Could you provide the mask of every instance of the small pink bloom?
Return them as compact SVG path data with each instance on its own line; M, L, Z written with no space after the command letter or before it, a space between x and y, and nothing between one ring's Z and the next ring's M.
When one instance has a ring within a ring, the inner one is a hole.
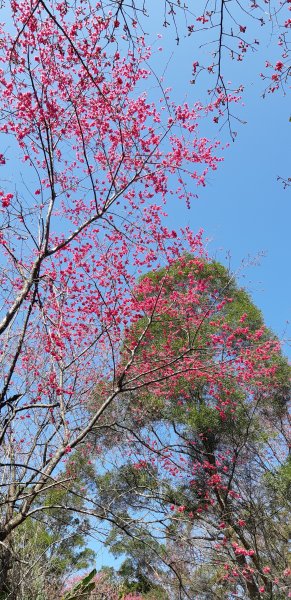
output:
M275 66L274 68L276 69L274 70L281 71L284 66L284 63L280 61L278 61Z
M263 567L263 573L270 573L271 570L269 566L267 566Z

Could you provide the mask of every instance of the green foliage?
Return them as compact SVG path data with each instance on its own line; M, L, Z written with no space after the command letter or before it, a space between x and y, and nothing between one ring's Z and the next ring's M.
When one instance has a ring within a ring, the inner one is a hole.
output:
M86 576L70 591L63 596L62 600L89 600L90 594L95 588L95 584L93 580L97 573L96 569L94 569Z
M132 539L113 527L106 543L117 557L125 554L128 558L120 570L126 590L140 592L147 597L147 585L154 584L154 576L147 565L155 565L156 572L163 573L163 558L173 553L187 584L190 596L201 600L230 597L237 584L249 599L246 581L241 577L238 584L228 582L225 578L224 562L230 561L230 569L241 571L244 563L243 554L233 552L234 543L243 548L256 548L256 576L259 582L265 565L276 565L279 580L288 562L288 528L285 524L291 485L291 464L288 460L280 469L277 458L285 444L283 433L287 402L290 395L290 366L281 353L276 337L264 326L261 313L244 290L238 287L228 271L217 262L209 262L186 255L182 266L179 260L169 269L147 274L140 280L151 279L154 294L163 280L166 293L178 290L181 294L181 307L188 286L200 280L208 282L200 291L202 317L198 332L192 331L193 352L204 351L213 369L214 377L203 376L183 377L157 392L145 387L130 398L132 421L127 425L142 439L153 438L169 452L174 468L140 469L137 473L129 461L102 481L116 497L112 505L120 509L120 522L131 531ZM154 362L155 351L167 350L169 326L173 324L173 355L185 344L185 330L182 313L165 311L154 320L150 335L143 345ZM223 332L234 332L239 329L237 346L235 335L227 359L238 357L234 369L219 370L219 365L224 359L208 342L212 334L218 334L218 346L223 347ZM163 515L165 546L157 544L153 533L142 526L142 508L145 495L148 499L146 508ZM187 562L187 552L196 554L192 536L205 537L206 543L198 541L199 564L192 571ZM246 378L235 376L240 369L240 352L250 359L250 378L244 363ZM142 318L132 328L133 337L141 332L147 322ZM206 308L225 299L214 316ZM274 587L271 597L281 599L281 592ZM144 417L135 422L135 407ZM250 557L245 564L254 566ZM223 534L225 547L220 545ZM145 287L151 295L151 285ZM134 450L140 448L135 441ZM185 560L179 561L184 552ZM259 351L263 347L262 359ZM180 468L180 455L183 461Z
M17 582L21 580L21 600L58 600L66 577L76 572L90 568L95 559L95 552L87 547L87 534L89 530L89 520L81 515L75 516L79 509L83 507L85 500L81 490L88 482L88 473L85 465L72 480L70 490L62 483L57 484L39 495L32 508L43 506L47 508L28 517L14 532L11 540L14 554L19 558L19 562L15 562L13 569L9 571L9 585L17 587ZM72 467L68 461L66 467L67 471ZM64 473L60 473L59 478L63 479ZM78 456L76 454L76 462L79 466ZM26 567L29 563L31 568Z
M147 278L151 280L155 283L160 283L165 279L164 287L170 291L174 288L181 289L186 289L189 285L188 279L190 275L194 276L197 282L202 281L207 283L207 287L205 292L201 294L201 301L207 297L213 300L220 301L225 298L232 299L232 303L227 303L221 314L224 318L224 322L231 324L237 324L242 315L246 313L247 315L245 323L254 331L263 324L263 320L261 312L253 303L248 293L243 289L237 286L233 275L221 264L216 261L207 261L204 259L196 259L190 254L185 254L183 258L182 267L180 261L175 262L169 269L163 269L144 275L140 280ZM168 278L170 283L166 283Z
M122 564L117 573L120 581L120 598L127 594L132 593L142 594L143 600L168 600L168 596L159 583L155 581L156 577L159 573L159 568L157 565L157 556L162 555L165 551L163 545L153 541L147 533L143 531L143 536L133 538L125 536L120 532L115 529L112 533L110 545L111 549L116 556L122 555L126 552L129 556ZM154 564L156 569L151 569Z
M289 456L286 460L283 465L282 465L272 473L268 473L265 478L268 486L275 492L276 496L290 503L291 495L291 457Z

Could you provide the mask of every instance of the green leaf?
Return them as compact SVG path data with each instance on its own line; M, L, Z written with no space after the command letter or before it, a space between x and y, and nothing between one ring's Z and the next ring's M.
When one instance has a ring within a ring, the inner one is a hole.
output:
M70 591L63 596L62 600L86 600L89 598L89 594L95 589L95 583L91 581L95 576L97 572L96 569L94 569L86 576Z

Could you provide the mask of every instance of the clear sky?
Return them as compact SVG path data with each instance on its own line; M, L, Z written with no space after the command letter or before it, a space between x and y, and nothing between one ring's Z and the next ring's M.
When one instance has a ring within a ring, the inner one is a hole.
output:
M249 267L240 272L239 279L251 293L254 300L263 312L266 322L280 338L290 337L286 323L291 317L290 305L291 289L290 265L291 261L290 227L291 219L291 186L285 191L276 176L291 176L291 145L290 141L291 125L289 119L291 112L289 98L279 91L262 99L264 84L258 74L264 70L265 60L280 57L276 34L271 34L271 27L267 25L262 28L246 19L248 39L260 38L261 44L255 53L249 53L243 63L232 62L227 65L226 78L247 85L243 97L244 106L237 107L237 115L247 123L237 127L238 134L235 143L231 142L226 127L221 132L215 123L204 123L204 132L211 139L217 138L231 145L224 153L224 163L219 165L218 172L209 174L206 189L199 189L199 199L193 202L190 210L186 209L182 203L174 202L168 207L169 217L172 226L189 224L193 230L203 229L208 240L208 252L235 270L240 268L242 261L258 263L256 269ZM178 18L180 38L179 47L175 43L175 31L170 27L166 29L162 27L164 2L160 0L147 0L146 4L151 17L144 22L148 44L153 46L152 65L158 77L164 74L164 86L172 87L172 95L177 103L186 100L189 104L206 98L205 91L211 84L211 78L202 79L194 86L190 84L192 62L202 57L198 46L205 41L205 34L185 36L185 22ZM5 6L1 12L3 21L9 16ZM291 347L285 344L285 350L291 358ZM205 57L209 51L207 46L203 51ZM162 39L157 39L157 34L162 34ZM163 53L157 50L163 46Z
M278 91L263 98L264 83L258 74L263 71L266 59L279 58L280 54L276 37L271 37L268 26L259 30L257 24L248 36L255 37L263 35L261 46L255 54L250 53L243 63L232 62L228 66L227 79L245 83L246 89L243 95L244 106L237 106L237 113L247 124L234 126L239 131L235 142L230 141L226 126L222 131L213 123L206 127L206 133L211 139L215 136L224 143L230 142L230 147L224 151L225 160L216 173L211 173L208 177L207 187L199 190L199 199L193 202L190 211L174 201L169 210L169 216L174 226L187 223L195 230L203 227L206 236L209 240L208 252L226 264L230 263L231 269L235 271L240 268L242 261L257 264L256 268L249 266L240 273L239 280L251 293L254 300L263 312L266 322L280 337L288 338L288 324L286 332L286 323L290 317L291 278L290 273L291 254L290 233L291 211L291 188L284 190L276 176L290 176L290 160L291 152L290 135L291 131L289 98ZM156 73L160 76L167 64L164 85L172 87L172 93L176 101L187 100L189 104L205 97L205 87L210 87L211 81L205 79L194 86L189 84L191 77L191 64L199 57L198 38L181 36L179 47L175 46L173 30L161 28L161 16L155 11L155 18L149 21L149 39L154 38L156 33L161 32L164 36L154 44L153 48L163 47L163 52L155 52L153 62ZM291 356L291 349L285 344L285 351Z
M247 84L243 98L244 106L237 107L237 113L247 124L238 126L238 134L235 143L230 141L226 128L222 131L213 123L203 125L209 138L215 137L231 145L224 152L225 159L217 171L209 175L206 188L198 188L199 198L192 201L190 211L178 200L167 207L171 226L175 227L189 225L195 231L203 227L209 254L238 272L238 281L251 293L252 297L263 313L266 322L280 338L290 339L290 326L288 331L288 320L291 316L290 306L291 286L290 268L291 258L290 229L291 219L291 187L285 191L277 179L277 175L290 176L290 136L291 128L289 99L278 92L262 99L264 85L258 74L263 70L265 59L277 54L274 39L271 44L266 30L264 43L256 55L250 55L243 64L231 63L228 78ZM154 39L152 63L156 74L160 76L166 67L164 86L172 87L172 96L177 103L186 100L190 104L205 97L205 80L200 84L190 85L191 65L196 58L197 49L195 36L189 39L181 37L179 46L175 46L173 30L163 30L156 2L153 6L155 17L148 23L149 41ZM113 565L117 568L121 561L113 558L105 549L93 543L92 547L98 551L97 564ZM285 342L284 349L291 359L291 348ZM162 32L163 38L158 40L156 34ZM157 49L162 46L163 52Z
M225 160L216 173L209 174L206 189L199 188L199 199L193 202L190 210L177 200L168 207L170 224L174 227L189 225L195 231L203 227L209 253L225 264L229 264L233 271L240 269L243 260L248 265L238 275L239 280L250 292L257 305L261 308L267 324L282 338L291 337L286 324L290 316L291 279L290 274L291 253L290 234L291 212L291 187L285 191L277 179L277 175L290 176L290 100L279 92L262 99L264 85L258 74L263 70L265 59L275 55L277 50L276 42L261 30L266 39L256 54L249 55L243 64L231 63L228 78L248 83L243 97L244 105L237 108L238 115L248 123L238 127L238 135L234 144L229 138L226 127L222 132L214 123L204 124L206 134L211 138L216 137L231 145L224 152ZM148 4L153 16L148 24L148 42L155 39L153 64L155 71L159 77L166 67L164 85L172 88L175 102L187 100L190 104L205 97L205 86L212 84L204 80L194 86L189 84L191 77L191 65L198 55L197 37L181 38L179 47L175 45L173 30L165 30L161 27L162 19L158 9L164 3L157 0L150 0ZM97 568L104 564L118 566L119 561L115 561L101 545L92 539L89 544L98 552ZM291 358L291 349L285 344L285 350ZM156 33L163 33L163 39L157 39ZM158 51L159 46L163 46L163 52ZM259 33L254 28L254 37ZM255 269L251 263L257 264Z

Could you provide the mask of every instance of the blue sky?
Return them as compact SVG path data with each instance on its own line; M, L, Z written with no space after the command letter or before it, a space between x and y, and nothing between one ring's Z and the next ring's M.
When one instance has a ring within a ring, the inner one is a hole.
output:
M247 123L238 127L238 134L235 143L230 141L226 129L220 132L215 124L203 124L209 139L215 137L231 145L224 152L224 161L216 172L209 174L206 188L198 188L199 198L193 201L189 211L182 202L173 200L167 208L171 227L190 225L194 231L203 228L209 254L238 272L238 280L251 294L255 302L262 311L266 322L280 338L288 338L287 322L290 317L290 301L291 283L290 276L291 248L290 243L291 201L290 190L284 190L277 180L278 175L290 176L290 131L288 98L279 93L262 99L263 84L258 75L268 54L265 48L255 56L251 55L243 65L230 64L230 76L248 84L243 97L244 106L237 107L238 114ZM172 96L178 103L186 100L190 104L200 99L205 92L204 84L193 86L189 84L192 63L195 58L195 38L181 40L179 47L174 46L173 31L167 31L165 36L154 43L153 67L157 75L161 74L168 63L163 85L172 87ZM118 568L122 559L114 559L106 549L92 543L98 553L97 565L106 564ZM156 39L156 33L161 31L158 15L152 24L149 39ZM291 358L291 350L285 342L284 350ZM276 49L269 46L268 56ZM156 49L163 45L163 53Z
M169 206L169 219L174 226L188 224L195 230L202 228L208 241L208 252L235 271L239 270L238 279L248 290L264 315L267 325L273 329L280 338L288 338L286 324L290 316L291 281L290 276L291 249L290 240L291 204L291 188L284 190L276 176L290 176L290 99L279 91L262 98L264 84L258 73L264 70L265 59L279 58L280 53L275 36L271 38L268 26L258 31L257 24L248 36L263 35L261 46L256 53L250 53L243 63L232 62L227 65L227 79L246 84L242 105L236 108L237 115L247 124L234 126L238 133L235 142L231 142L226 126L221 132L215 123L204 124L207 135L211 138L215 137L231 144L224 152L224 162L215 173L209 174L206 189L199 189L199 200L193 201L190 211L179 203ZM191 76L191 64L199 57L198 38L181 37L179 46L175 46L173 30L161 28L161 17L157 13L155 19L149 22L149 39L153 39L160 30L164 37L153 44L153 49L163 46L163 52L155 52L153 58L154 71L159 75L166 69L164 85L172 87L172 94L177 102L185 100L190 104L205 97L205 87L210 87L212 81L204 79L194 86L189 84ZM284 350L291 356L290 346L285 343ZM240 270L243 261L246 267Z
M238 134L234 143L230 140L226 127L221 131L212 121L201 123L203 133L211 139L217 138L229 146L224 152L224 161L215 172L209 174L206 187L198 189L199 199L193 200L190 210L186 208L183 202L172 200L168 208L169 226L176 227L188 225L195 231L203 228L209 254L230 267L232 271L237 272L238 281L250 292L253 299L262 311L267 325L282 339L291 339L287 321L291 316L290 306L291 288L290 268L291 260L290 227L291 221L291 187L285 191L277 179L277 175L290 176L290 134L291 130L289 98L279 92L262 98L264 85L258 74L263 70L266 59L279 54L275 39L270 37L270 29L258 31L256 25L250 35L263 35L261 47L256 54L250 54L243 63L228 63L228 79L246 84L246 88L242 99L243 105L237 107L237 115L247 123L237 127ZM171 97L178 103L186 101L190 104L208 98L204 91L212 84L206 78L194 86L189 84L192 64L199 54L197 37L185 38L181 35L179 47L175 45L173 28L165 30L161 27L163 2L149 0L148 4L151 17L146 24L148 44L153 46L152 65L157 76L164 74L164 87L172 87ZM92 547L97 551L97 569L104 565L119 567L123 558L115 559L104 546L91 540ZM149 88L149 96L160 97L160 91ZM283 350L291 357L291 348L285 341ZM162 39L156 39L159 32L163 35Z
M177 200L169 206L169 220L172 227L188 225L195 231L203 227L209 253L235 271L239 270L238 279L250 292L254 300L263 312L266 322L280 337L288 337L286 323L290 317L290 300L291 282L290 275L291 249L290 241L291 203L290 189L285 191L277 179L277 175L290 176L290 100L278 92L262 100L263 84L258 75L263 68L265 59L276 54L277 46L266 30L264 43L256 55L251 54L243 64L232 63L229 67L228 78L246 82L247 86L243 97L244 105L237 109L239 116L248 123L238 127L238 135L234 144L229 139L226 128L222 132L214 123L204 124L205 131L210 138L216 137L224 143L230 143L230 147L224 151L225 160L216 173L209 174L206 189L199 188L199 199L193 202L190 210ZM155 13L147 28L150 32L148 41L155 40L153 63L156 74L161 76L167 64L164 85L172 87L172 94L177 103L186 100L190 104L206 96L204 87L211 84L204 80L194 86L190 85L191 65L198 55L196 37L181 39L179 47L175 46L173 30L162 30L160 14ZM90 545L98 552L97 568L104 564L118 564L99 543L92 540ZM149 4L157 11L157 0L150 0ZM157 32L163 32L163 39L156 40ZM285 350L291 357L291 350L285 344ZM156 49L163 45L163 53ZM246 266L241 269L243 261Z
M286 323L290 317L291 280L290 276L291 248L290 239L291 207L291 187L285 191L276 176L290 176L290 164L291 148L290 139L291 125L289 118L291 112L289 98L280 92L262 98L264 84L258 74L264 70L265 59L280 58L276 34L272 34L270 25L262 28L246 18L248 38L260 37L261 44L256 53L247 54L243 63L231 62L227 64L226 78L247 85L242 99L245 106L238 106L236 111L239 117L248 123L236 127L238 134L235 143L231 142L226 126L222 131L213 122L203 123L203 133L211 139L217 138L231 146L224 151L224 160L217 172L209 174L206 189L199 188L199 200L193 201L190 211L178 200L168 207L170 225L174 227L189 225L195 231L203 227L209 253L225 264L230 264L232 271L240 270L242 261L250 265L239 272L238 279L250 292L254 300L263 312L267 325L273 329L280 338L287 338ZM172 27L162 28L164 1L148 0L147 5L150 18L144 21L148 44L153 46L152 65L157 76L164 74L164 87L171 86L173 99L178 103L186 100L190 104L207 98L205 91L211 84L211 78L200 79L195 86L190 85L192 63L203 55L207 62L208 47L199 51L199 45L207 40L205 32L185 38L185 22L178 18L180 38L179 47L175 43L175 33ZM291 349L285 343L284 348L291 358ZM7 13L5 7L2 11L2 19L6 19ZM156 96L155 90L150 89L148 94ZM157 34L162 34L162 39L157 39ZM257 263L256 269L249 263ZM157 51L161 45L164 52Z

